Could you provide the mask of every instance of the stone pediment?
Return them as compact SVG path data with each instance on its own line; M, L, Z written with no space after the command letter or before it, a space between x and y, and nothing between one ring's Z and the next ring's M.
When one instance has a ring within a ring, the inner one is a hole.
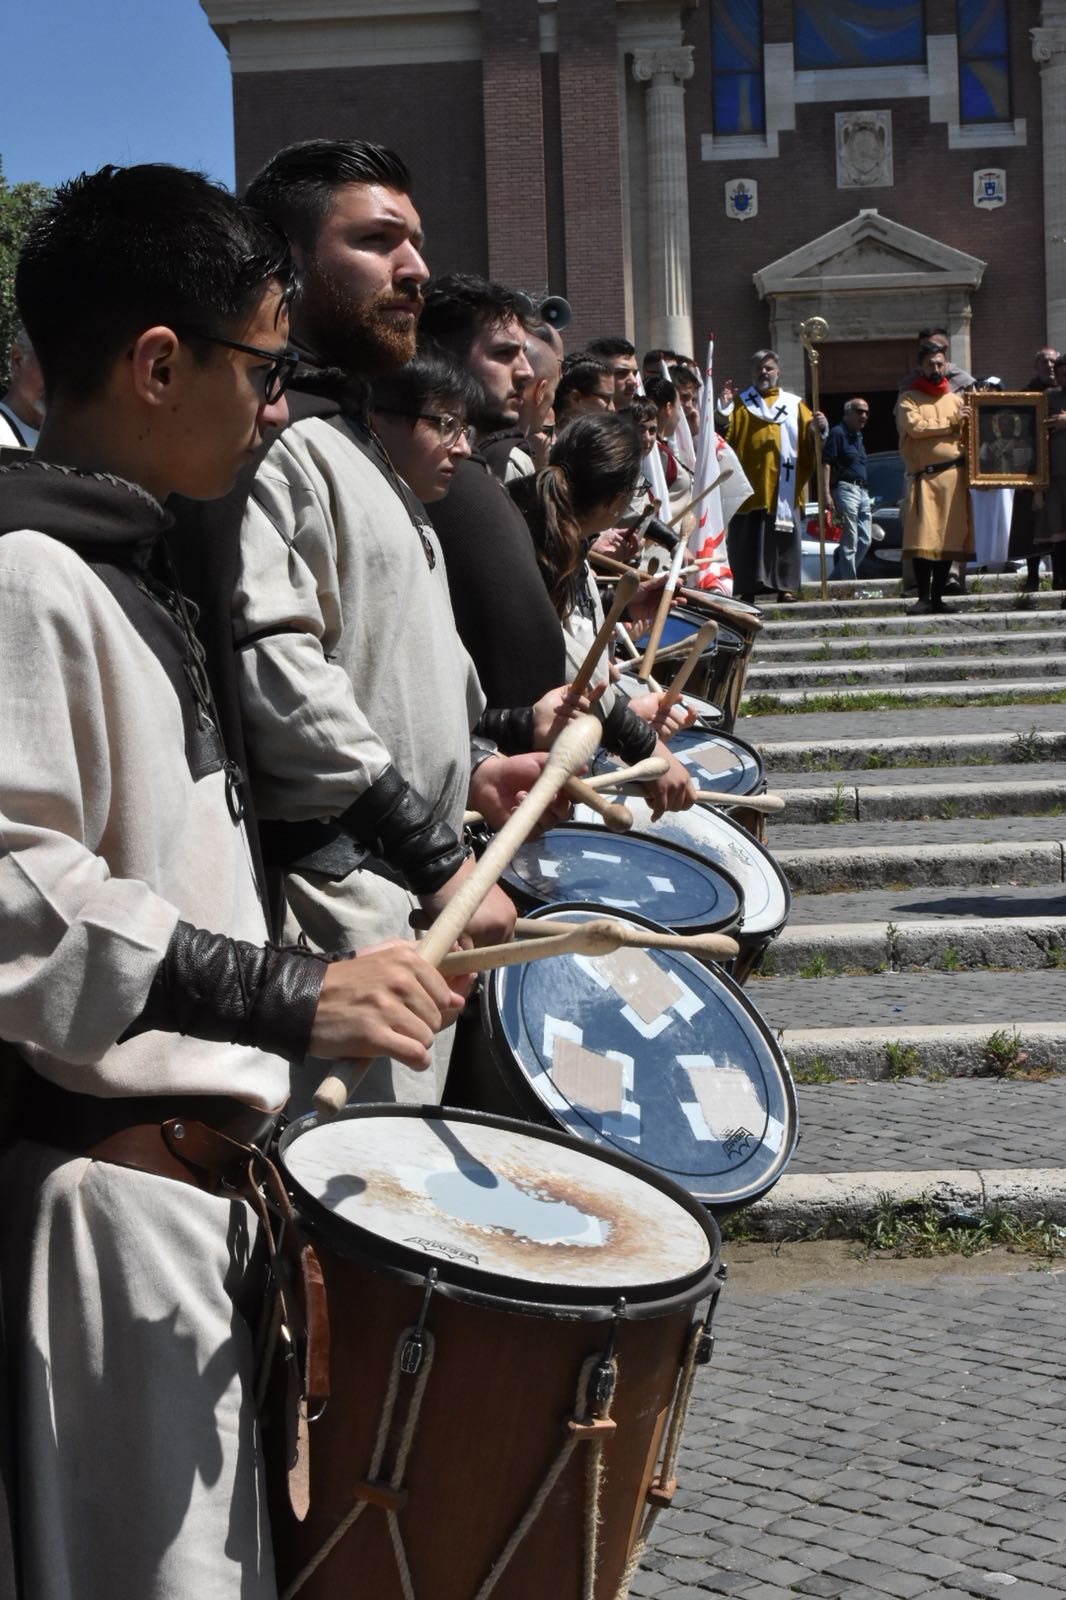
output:
M814 288L865 290L910 289L929 286L977 289L987 264L977 258L880 215L876 210L861 210L855 218L778 259L754 274L755 287L761 299L786 294L807 294Z

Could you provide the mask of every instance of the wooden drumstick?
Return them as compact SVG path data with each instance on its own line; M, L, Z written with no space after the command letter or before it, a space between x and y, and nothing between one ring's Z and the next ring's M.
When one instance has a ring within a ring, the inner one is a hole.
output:
M614 768L607 772L582 780L585 786L595 791L614 790L624 785L651 781L662 776L669 770L670 762L665 756L650 756L629 767L621 768Z
M711 619L701 625L692 644L689 653L666 691L659 710L663 713L678 701L685 684L707 647L714 642L718 629L717 623Z
M696 495L679 511L665 524L669 527L677 526L691 510L716 488L733 474L733 469L726 466L715 479Z
M696 800L719 806L739 806L765 814L775 813L784 810L786 802L784 797L778 794L768 793L757 795L748 795L700 789L696 791Z
M676 950L704 956L717 960L732 960L739 952L737 941L727 935L715 933L688 934L680 933L663 933L621 923L615 923L616 936L620 947ZM549 918L518 918L514 931L524 939L536 939L553 937L574 924L564 920L553 920Z
M651 673L651 668L658 650L664 626L678 586L678 577L685 553L685 545L679 540L661 595L657 611L650 631L642 660L636 672L638 680L646 683Z
M632 829L634 820L631 812L621 802L605 800L598 791L606 785L601 784L595 785L594 781L571 777L562 787L574 802L587 805L599 814L610 831L627 832ZM475 825L484 821L483 815L475 810L464 811L463 821L465 826ZM660 762L665 770L666 763L660 758L647 758ZM655 776L661 775L656 771Z
M587 805L600 816L608 830L615 832L627 832L632 829L634 822L633 814L622 802L607 800L589 781L573 776L565 785L566 792L575 802Z
M418 945L419 954L434 967L447 953L514 854L531 833L551 800L570 776L590 760L598 746L603 728L597 718L583 713L566 724L551 747L546 762L535 783L496 835ZM314 1108L323 1116L337 1115L367 1069L369 1062L336 1062L336 1070L320 1083L314 1097Z
M611 919L553 924L554 931L544 938L525 941L513 940L505 944L449 952L440 960L439 970L448 977L520 964L564 954L605 955L617 950L624 941L620 933L621 925Z
M613 635L615 624L639 588L639 577L629 568L625 568L624 575L618 585L611 608L605 617L583 661L569 687L572 696L577 697L584 693L601 658Z

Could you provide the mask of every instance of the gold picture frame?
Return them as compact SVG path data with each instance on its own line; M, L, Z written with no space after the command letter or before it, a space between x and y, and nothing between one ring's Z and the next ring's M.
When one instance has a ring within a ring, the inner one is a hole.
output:
M968 392L964 397L971 412L967 444L968 469L971 487L1010 487L1042 489L1049 485L1049 464L1046 393L1039 391L1011 392L989 390Z

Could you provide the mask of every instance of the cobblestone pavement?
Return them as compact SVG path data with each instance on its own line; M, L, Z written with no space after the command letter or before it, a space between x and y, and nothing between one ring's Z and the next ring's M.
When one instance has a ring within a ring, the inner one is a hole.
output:
M820 713L816 712L776 713L763 716L738 718L735 734L751 743L808 742L846 738L937 737L950 734L1028 731L1032 726L1041 732L1066 730L1066 705L1035 703L1012 706L969 707L961 705L948 712L941 708Z
M801 1140L788 1170L793 1174L863 1171L927 1171L944 1168L992 1169L1066 1166L1066 1078L1044 1082L1014 1082L983 1079L929 1083L912 1080L797 1086Z
M856 768L809 772L772 772L768 787L784 794L791 788L802 789L814 788L832 790L839 784L844 789L890 786L912 786L929 781L986 790L993 784L1044 781L1063 781L1064 771L1062 762L1020 762L999 764L974 763L960 766L917 766L894 768Z
M776 854L801 849L829 849L842 851L856 848L933 846L1019 843L1033 841L1059 841L1066 837L1066 820L1061 816L1046 815L998 816L986 818L961 818L954 820L862 821L801 824L776 821L774 814L769 818L768 846ZM775 815L787 817L787 811ZM935 769L930 769L935 782Z
M784 978L752 980L748 993L773 1029L868 1027L878 1029L950 1022L989 1023L990 1031L1023 1020L1053 1022L1066 1018L1066 970L1053 969L992 975L988 970L947 972L927 970L805 980ZM950 946L950 935L945 934L945 947Z
M761 1600L926 1600L970 1596L988 1600L1062 1600L1066 1593L1066 1528L1061 1499L1066 1468L1066 1405L1062 1385L1061 1332L1066 1303L1064 1275L1033 1271L1015 1261L1012 1268L975 1277L919 1274L908 1262L874 1266L843 1283L812 1282L787 1290L746 1290L735 1280L721 1297L714 1362L700 1374L679 1468L680 1488L673 1508L659 1518L631 1595L703 1600L710 1594Z
M1009 885L940 887L929 889L910 887L893 890L872 890L838 894L794 896L789 926L854 922L878 922L969 918L1054 917L1066 913L1066 885L1055 884L1015 887Z

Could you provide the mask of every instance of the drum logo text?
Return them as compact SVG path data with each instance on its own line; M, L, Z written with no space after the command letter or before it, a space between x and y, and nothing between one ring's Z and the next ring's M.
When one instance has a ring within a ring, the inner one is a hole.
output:
M407 1237L404 1242L420 1248L444 1255L452 1259L460 1259L476 1264L480 1263L478 1255L447 1243L417 1236Z

